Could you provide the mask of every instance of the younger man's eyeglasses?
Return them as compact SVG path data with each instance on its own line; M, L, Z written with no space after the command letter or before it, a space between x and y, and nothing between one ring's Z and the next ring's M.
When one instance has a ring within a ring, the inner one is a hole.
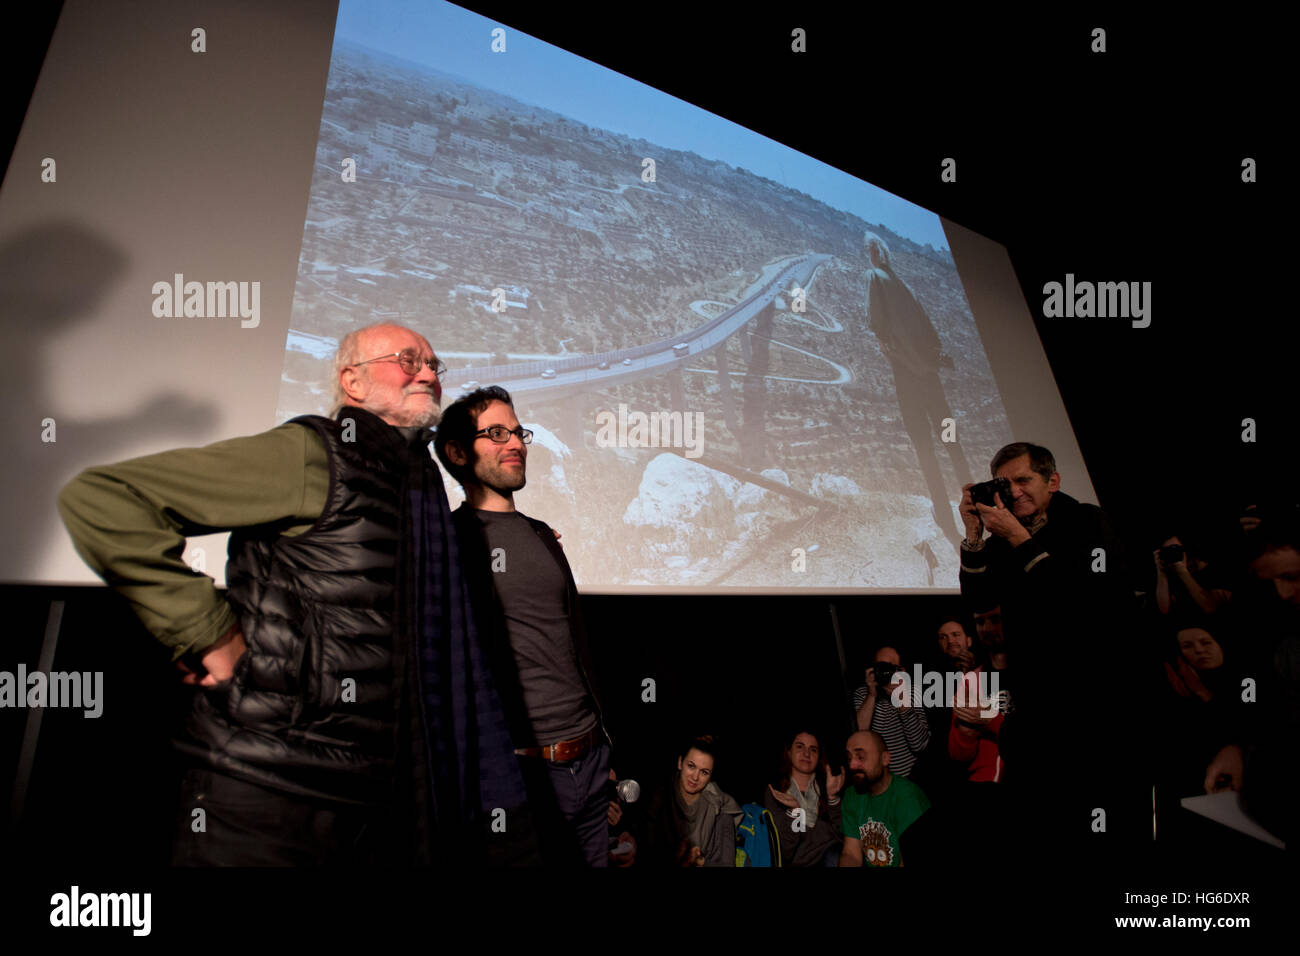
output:
M532 430L520 427L512 431L501 425L493 425L475 432L475 437L485 436L495 443L502 444L507 443L512 435L518 436L523 444L527 445L531 443L533 436Z

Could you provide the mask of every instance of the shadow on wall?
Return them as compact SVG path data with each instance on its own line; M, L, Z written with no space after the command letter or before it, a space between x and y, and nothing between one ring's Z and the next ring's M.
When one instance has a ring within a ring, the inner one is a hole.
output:
M121 449L149 434L182 441L186 435L212 426L216 419L216 406L177 394L158 394L130 412L112 417L96 417L96 394L53 394L51 371L58 367L63 382L69 369L87 371L86 381L112 381L113 354L87 355L58 351L54 343L75 323L94 320L107 292L126 270L127 254L84 226L70 221L57 221L24 231L0 243L0 292L6 360L4 399L9 439L0 495L0 521L9 545L0 552L0 581L37 581L52 544L64 533L55 502L60 488L81 469L121 458ZM142 298L141 314L148 317L148 298ZM124 336L120 347L130 348L130 339Z

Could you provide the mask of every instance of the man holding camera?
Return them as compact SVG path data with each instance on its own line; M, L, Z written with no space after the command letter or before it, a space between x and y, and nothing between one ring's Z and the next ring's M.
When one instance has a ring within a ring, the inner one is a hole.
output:
M1106 606L1124 603L1116 599L1128 587L1123 550L1105 514L1096 506L1084 504L1060 491L1060 479L1051 451L1041 446L1018 441L1002 448L991 462L992 481L965 486L959 509L967 531L961 547L960 585L964 599L978 607L1002 606L1004 632L1011 643L1033 640L1034 633L1059 632L1061 612L1087 611L1086 596L1104 597Z
M905 674L898 651L886 645L876 652L872 666L866 670L864 685L855 692L853 702L856 713L856 725L860 731L874 731L882 737L892 758L891 769L896 776L908 777L930 741L931 731L922 709L920 687L912 687L909 700L905 694L894 694Z
M1156 575L1155 597L1157 610L1164 616L1180 612L1207 615L1213 614L1231 600L1231 592L1227 588L1213 587L1213 583L1224 583L1221 578L1216 578L1217 567L1207 572L1207 563L1189 552L1180 536L1172 535L1162 541L1161 547L1154 552Z
M1015 655L1018 675L1014 733L1024 735L1021 772L1032 773L1036 790L1057 785L1069 801L1038 807L1046 814L1039 827L1061 828L1060 836L1114 832L1118 820L1097 823L1123 805L1119 818L1132 825L1131 804L1086 790L1100 775L1079 777L1074 759L1114 733L1130 741L1141 720L1133 721L1141 697L1126 680L1091 681L1063 706L1061 687L1076 686L1082 660L1103 642L1121 650L1110 655L1122 660L1132 620L1132 591L1122 546L1105 513L1060 491L1060 479L1051 451L1041 446L1018 441L999 450L990 464L993 481L965 486L959 509L966 527L959 578L963 598L976 609L1000 605L1006 645ZM1106 722L1123 714L1129 723L1108 729ZM1008 766L1005 779L1014 779L1018 769Z

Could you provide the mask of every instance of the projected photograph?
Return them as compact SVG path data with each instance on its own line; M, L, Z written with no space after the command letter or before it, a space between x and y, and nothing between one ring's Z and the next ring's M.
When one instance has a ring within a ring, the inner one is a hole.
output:
M343 334L386 319L419 330L447 364L443 402L490 383L510 391L521 422L535 433L518 507L558 528L578 582L587 590L956 589L960 485L985 478L991 454L1011 438L1007 417L938 216L771 140L519 32L451 5L342 1L332 54L279 398L279 417L330 412L332 355ZM453 506L462 500L457 484L446 478Z

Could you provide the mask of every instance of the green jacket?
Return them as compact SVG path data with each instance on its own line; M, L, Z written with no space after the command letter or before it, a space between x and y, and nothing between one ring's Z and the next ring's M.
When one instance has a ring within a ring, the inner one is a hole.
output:
M194 570L182 561L186 537L264 525L293 536L309 529L323 511L329 482L328 458L322 440L310 427L286 423L261 434L222 441L200 448L179 449L85 470L59 493L59 509L77 550L89 566L130 602L143 625L172 651L173 659L203 651L237 623L234 611L208 575Z

